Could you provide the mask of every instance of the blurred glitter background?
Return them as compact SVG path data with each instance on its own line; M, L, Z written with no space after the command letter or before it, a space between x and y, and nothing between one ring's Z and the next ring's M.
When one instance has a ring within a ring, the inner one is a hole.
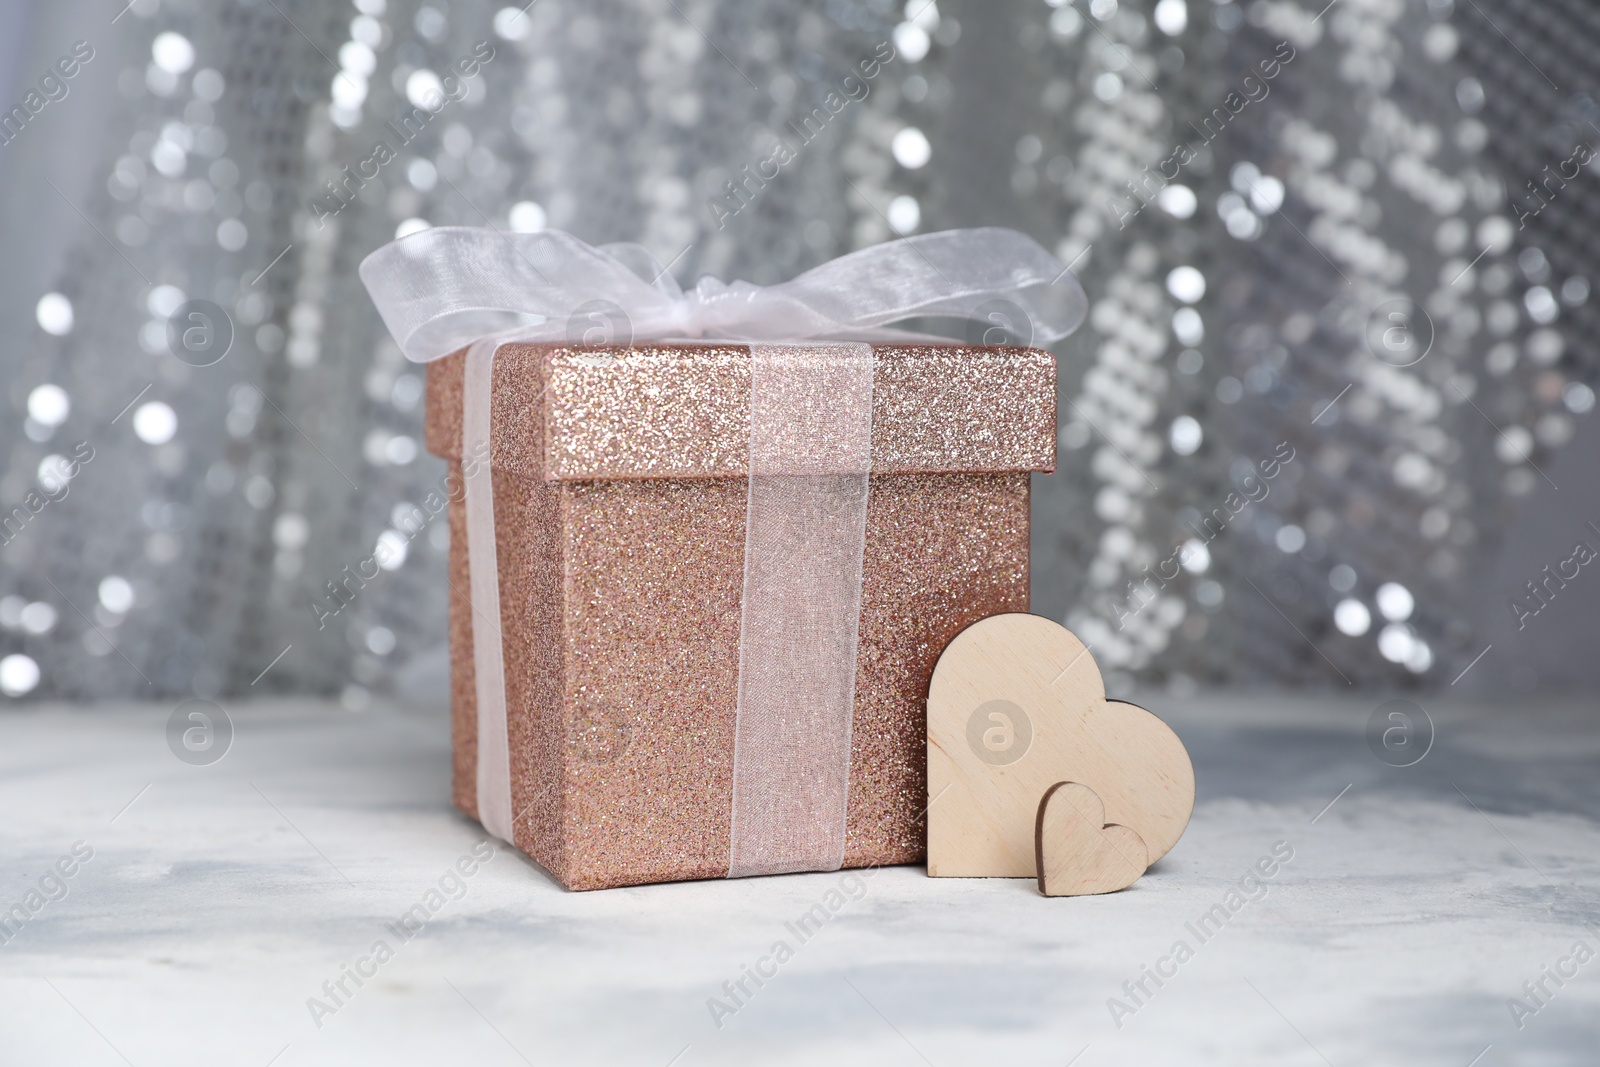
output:
M414 505L446 472L420 448L421 377L388 339L354 273L363 255L399 234L444 223L569 231L589 241L640 240L687 283L706 272L765 283L898 234L991 223L1024 229L1072 265L1092 299L1089 323L1061 346L1060 472L1035 483L1034 603L1090 640L1112 686L1575 688L1600 682L1600 657L1585 654L1600 621L1574 542L1599 546L1593 348L1600 90L1590 61L1600 22L1591 0L1073 0L835 0L717 4L704 0L536 0L525 9L469 0L0 0L0 312L0 693L7 700L320 692L356 710L385 692L443 690L446 528L414 529ZM311 604L383 542L385 570L321 626ZM775 178L728 191L772 156L779 137L797 149ZM1201 535L1231 492L1262 485L1220 534ZM1129 583L1173 570L1179 571L1148 603L1130 599ZM1267 483L1243 476L1291 450ZM444 92L449 103L420 123L415 108ZM876 55L875 78L844 80Z

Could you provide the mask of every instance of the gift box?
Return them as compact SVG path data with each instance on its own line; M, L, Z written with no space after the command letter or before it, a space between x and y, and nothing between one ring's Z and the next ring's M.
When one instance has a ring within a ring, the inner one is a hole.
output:
M459 465L461 493L450 493L450 627L455 804L573 889L914 862L924 855L927 684L942 648L973 621L1028 608L1029 477L1054 468L1056 367L1049 352L1008 344L1009 333L1051 342L1081 322L1086 300L1066 268L1026 236L1005 230L948 231L871 246L772 287L704 278L688 293L640 246L591 247L566 234L441 228L410 235L368 256L360 273L402 351L428 366L426 437L429 450ZM893 324L939 317L965 320L971 344L941 343Z
M749 345L653 345L599 350L561 345L512 344L501 347L493 365L490 452L501 615L497 634L473 614L465 502L458 493L451 506L451 642L455 804L476 818L477 740L474 640L502 641L509 735L514 844L571 889L727 876L745 571L752 357ZM926 756L924 700L937 656L958 631L987 615L1028 609L1029 474L1054 469L1056 368L1049 352L1023 348L879 345L874 348L869 489L865 517L843 859L844 867L916 862L924 854ZM426 433L430 452L461 461L464 352L428 365Z

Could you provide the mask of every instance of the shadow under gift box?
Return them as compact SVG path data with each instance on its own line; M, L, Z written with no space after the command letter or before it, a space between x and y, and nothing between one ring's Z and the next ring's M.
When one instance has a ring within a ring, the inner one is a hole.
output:
M725 876L729 870L732 781L738 692L751 398L751 355L748 345L687 343L590 349L544 344L505 344L494 361L491 454L501 615L498 635L472 613L464 496L451 493L450 607L455 805L477 818L474 640L503 640L515 844L572 890ZM1029 474L1055 469L1055 357L1033 348L875 345L872 444L851 739L844 867L913 863L925 856L926 696L935 660L955 634L985 616L1028 609ZM461 460L463 351L428 365L426 440L430 452Z

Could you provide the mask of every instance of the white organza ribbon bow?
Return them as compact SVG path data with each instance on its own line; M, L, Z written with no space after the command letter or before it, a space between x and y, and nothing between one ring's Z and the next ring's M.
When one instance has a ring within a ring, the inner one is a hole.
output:
M358 272L406 357L419 362L437 359L485 337L514 333L521 341L581 343L598 316L616 331L615 341L700 338L757 341L845 338L864 340L894 337L890 325L912 318L964 319L998 327L1025 343L1047 344L1071 333L1084 318L1087 303L1078 282L1057 259L1024 234L1001 228L952 230L883 243L838 258L782 283L764 287L741 281L726 284L708 276L686 293L648 251L635 243L593 247L559 230L517 235L472 227L442 227L422 231L384 246L364 259Z

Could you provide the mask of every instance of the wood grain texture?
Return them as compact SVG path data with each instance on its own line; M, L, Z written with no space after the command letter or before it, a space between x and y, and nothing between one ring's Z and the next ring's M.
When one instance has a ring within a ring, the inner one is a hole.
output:
M1174 732L1156 716L1134 704L1106 700L1102 678L1091 654L1073 633L1051 620L1027 614L989 616L962 632L942 654L932 677L928 703L928 874L937 877L1036 877L1035 823L1040 802L1048 788L1064 780L1087 785L1101 797L1108 821L1134 830L1145 843L1151 864L1169 851L1183 833L1194 807L1194 775L1188 753Z
M1101 894L1119 891L1133 884L1149 866L1148 852L1141 836L1126 826L1105 823L1105 807L1095 790L1079 783L1063 782L1051 787L1040 802L1035 835L1039 890L1044 896L1069 896Z

